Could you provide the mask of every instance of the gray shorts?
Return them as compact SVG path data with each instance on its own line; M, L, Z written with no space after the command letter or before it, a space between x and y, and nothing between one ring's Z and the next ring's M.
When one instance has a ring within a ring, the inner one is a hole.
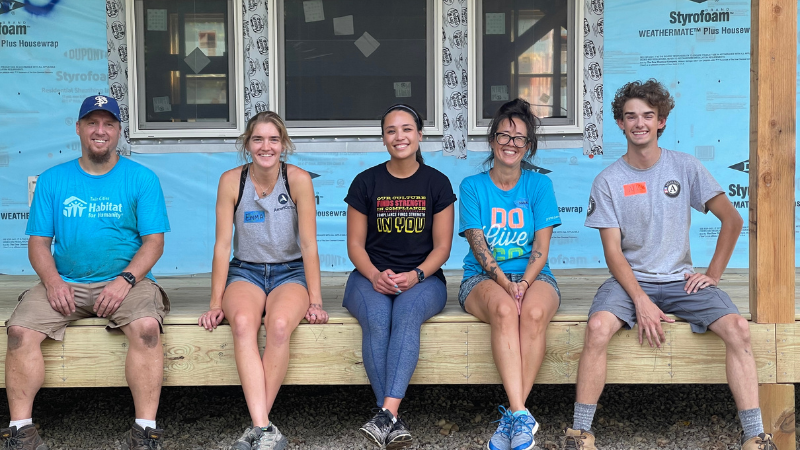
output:
M701 289L695 293L688 294L684 291L685 281L659 283L643 282L639 281L639 285L654 303L658 307L666 314L672 314L690 323L692 331L696 333L705 333L709 325L724 316L730 314L739 314L737 307L733 304L728 294L715 286L711 286ZM633 303L629 295L615 278L611 277L602 284L595 296L589 312L589 317L600 311L609 311L624 322L626 328L631 329L636 323L636 311Z
M462 281L459 291L458 298L461 307L466 313L465 302L469 294L475 286L477 286L480 282L493 279L486 273L481 273ZM555 290L558 295L559 301L559 308L561 303L561 293L559 288L555 279L549 275L540 273L534 281L542 281L551 285ZM521 280L524 274L514 273L504 275L511 281L517 283Z

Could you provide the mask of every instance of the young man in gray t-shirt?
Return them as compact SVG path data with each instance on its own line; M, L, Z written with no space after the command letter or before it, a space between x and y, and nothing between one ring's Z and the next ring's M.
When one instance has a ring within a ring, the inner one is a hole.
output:
M599 288L589 312L589 319L577 377L577 392L573 427L566 430L565 449L590 450L596 449L591 426L597 403L605 384L607 347L613 335L622 327L632 328L637 323L640 344L646 339L651 346L660 347L666 340L660 321L673 322L666 314L673 314L689 322L694 333L703 333L709 328L725 342L728 380L744 431L742 449L776 450L771 435L764 433L759 405L757 372L750 342L749 326L725 292L716 287L729 260L742 228L743 220L712 176L698 160L687 154L660 148L657 143L675 102L665 87L655 80L628 83L618 90L612 104L614 118L626 137L627 153L600 173L592 184L585 226L599 229L606 259L612 277ZM709 211L722 222L713 257L705 274L693 272L689 243L691 207L705 214Z

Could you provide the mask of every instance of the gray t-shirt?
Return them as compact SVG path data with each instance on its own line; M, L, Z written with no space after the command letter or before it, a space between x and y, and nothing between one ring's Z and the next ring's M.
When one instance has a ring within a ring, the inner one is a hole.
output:
M622 252L631 266L637 281L662 282L684 280L684 273L693 273L691 258L689 233L691 218L690 207L706 214L706 202L724 192L705 167L694 157L686 153L662 149L661 158L652 167L643 170L632 167L622 157L602 171L593 182L585 226L593 228L619 228L621 232L621 242Z

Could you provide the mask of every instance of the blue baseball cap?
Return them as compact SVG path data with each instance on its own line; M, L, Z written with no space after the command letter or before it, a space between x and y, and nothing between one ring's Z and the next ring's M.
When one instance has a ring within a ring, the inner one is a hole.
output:
M96 95L88 97L84 100L80 109L79 118L80 120L90 113L97 110L103 110L110 113L121 123L120 114L120 109L118 103L114 98L103 95Z

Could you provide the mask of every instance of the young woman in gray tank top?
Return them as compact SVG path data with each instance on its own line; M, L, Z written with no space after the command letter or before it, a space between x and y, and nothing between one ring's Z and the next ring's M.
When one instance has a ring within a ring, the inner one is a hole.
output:
M294 148L281 118L273 112L261 112L249 120L244 133L237 142L241 158L249 163L223 173L219 183L216 208L216 240L213 255L210 309L199 318L197 324L211 331L227 317L233 333L237 369L253 424L233 445L233 449L283 450L288 441L269 420L269 414L288 367L290 335L304 317L311 324L328 322L328 315L322 308L319 259L316 238L316 208L312 181L308 172L282 161ZM257 337L262 318L266 329L266 345L263 357L259 356ZM229 263L232 236L234 241L233 258Z

